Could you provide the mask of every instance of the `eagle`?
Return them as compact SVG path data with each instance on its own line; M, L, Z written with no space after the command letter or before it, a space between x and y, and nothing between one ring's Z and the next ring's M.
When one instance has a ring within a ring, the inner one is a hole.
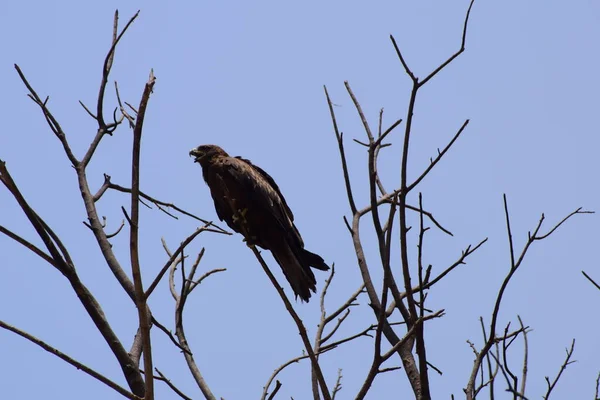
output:
M305 249L302 238L294 223L294 216L278 186L270 175L247 159L229 156L221 147L214 145L201 145L188 152L202 168L203 177L210 190L219 219L226 222L231 229L243 235L248 246L257 245L266 250L270 250L274 258L280 266L296 297L300 297L303 301L308 302L312 292L316 292L316 279L311 267L324 271L329 269L322 257Z

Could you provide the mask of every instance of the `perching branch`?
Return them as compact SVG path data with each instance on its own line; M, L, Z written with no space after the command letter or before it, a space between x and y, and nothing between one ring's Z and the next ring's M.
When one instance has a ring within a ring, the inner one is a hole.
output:
M328 388L316 356L308 338L306 330L302 321L298 316L282 288L268 267L257 248L251 245L251 249L284 303L286 309L296 324L297 328L311 361L311 364L314 370L321 388L321 392L325 400L331 400L331 395Z

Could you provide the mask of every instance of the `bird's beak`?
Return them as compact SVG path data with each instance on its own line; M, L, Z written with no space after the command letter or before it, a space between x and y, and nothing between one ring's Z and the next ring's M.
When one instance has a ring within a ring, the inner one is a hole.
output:
M199 161L202 157L204 154L196 148L193 148L189 153L189 155L195 158L194 161L195 162L199 162Z

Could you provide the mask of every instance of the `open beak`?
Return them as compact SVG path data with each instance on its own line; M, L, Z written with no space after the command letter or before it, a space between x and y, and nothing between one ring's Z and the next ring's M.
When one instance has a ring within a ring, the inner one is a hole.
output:
M189 153L190 156L194 157L194 162L199 162L199 161L203 155L203 153L197 149L195 148L196 149L192 149Z

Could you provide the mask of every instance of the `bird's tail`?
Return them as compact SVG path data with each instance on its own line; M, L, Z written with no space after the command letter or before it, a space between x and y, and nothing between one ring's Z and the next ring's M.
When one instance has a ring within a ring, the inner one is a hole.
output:
M316 254L304 249L302 249L303 253L303 258L306 264L307 264L312 267L322 271L326 271L329 270L329 266L326 265L322 257Z
M281 246L278 252L272 252L275 259L282 269L285 276L297 297L299 296L303 301L308 302L311 296L311 291L316 293L316 279L310 267L312 266L320 270L328 270L329 268L321 257L315 254L301 248L296 252L289 246Z

